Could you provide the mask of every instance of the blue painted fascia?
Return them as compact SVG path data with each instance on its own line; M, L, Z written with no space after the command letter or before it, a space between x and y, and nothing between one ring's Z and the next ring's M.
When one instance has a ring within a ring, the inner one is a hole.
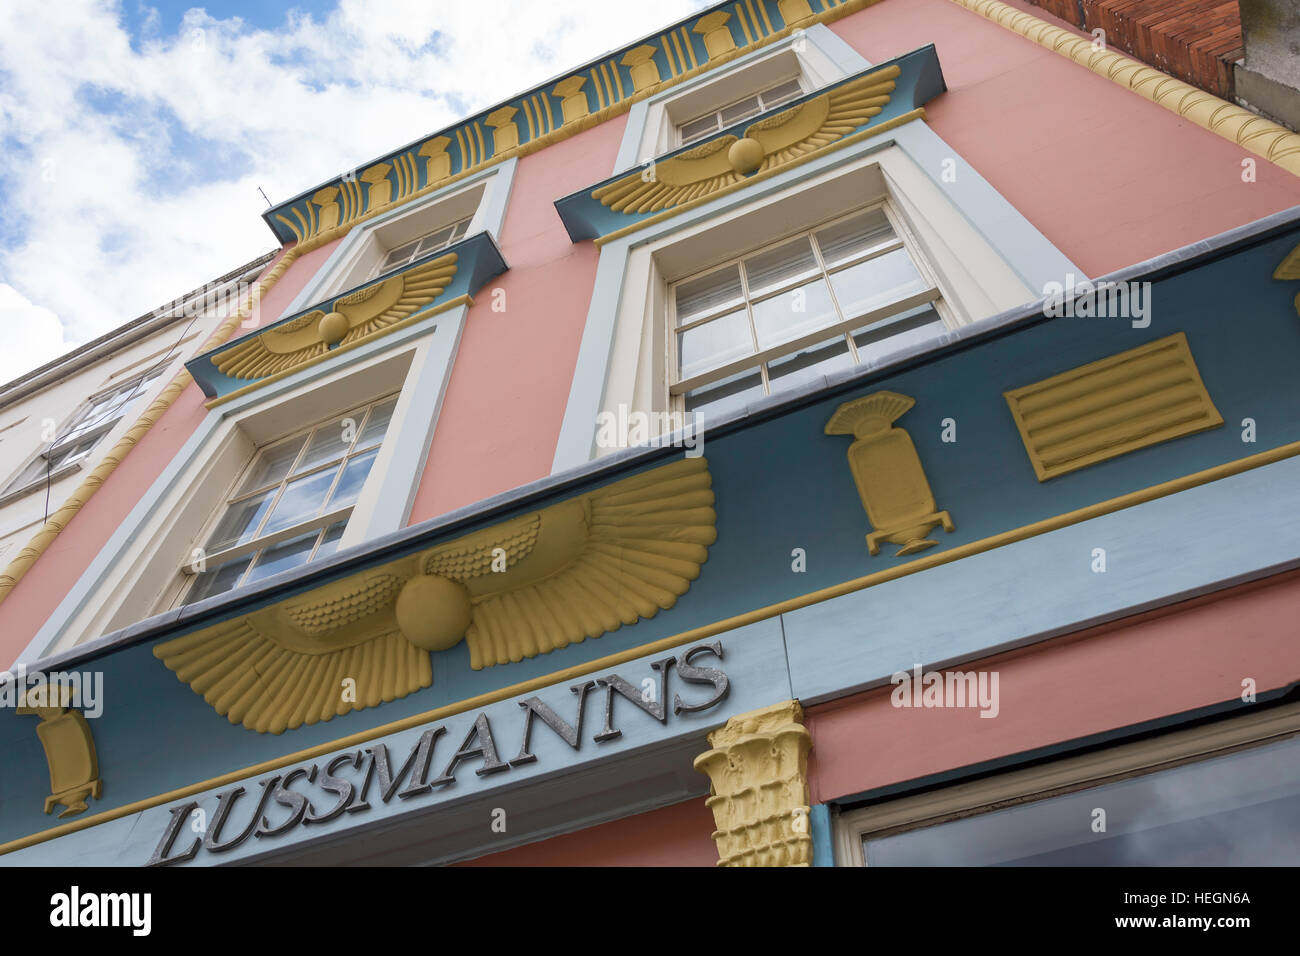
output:
M219 371L216 361L220 356L249 340L285 325L315 310L329 311L328 303L374 286L435 259L454 253L458 258L456 274L448 287L413 318L461 295L475 295L486 282L506 271L507 265L492 235L485 231L466 238L443 249L319 302L197 356L186 363L186 367L207 398L217 398L253 384L269 376L257 378L234 378ZM335 351L341 346L333 346L330 351Z
M844 138L872 129L924 105L947 89L934 45L930 44L889 61L871 66L841 80L729 127L711 137L710 141L729 135L744 137L746 128L868 75L897 65L901 72L895 81L895 89L883 110L858 127L844 134ZM616 212L592 196L593 192L630 174L624 171L555 201L555 206L573 242L599 238L638 222L660 215L662 210L638 213ZM700 143L692 143L659 157L655 161L665 161L690 150L699 148Z

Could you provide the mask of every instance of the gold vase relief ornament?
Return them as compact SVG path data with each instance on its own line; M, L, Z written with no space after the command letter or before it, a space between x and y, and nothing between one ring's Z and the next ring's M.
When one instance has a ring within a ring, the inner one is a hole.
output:
M947 511L938 510L916 449L908 432L891 424L916 404L914 399L894 392L881 391L840 405L824 428L827 435L852 435L856 439L848 449L848 463L862 503L874 530L866 539L871 555L879 554L881 541L901 545L895 556L909 555L937 545L936 541L925 537L940 524L949 533L955 528Z
M448 650L465 640L473 669L519 661L604 634L669 609L697 577L717 534L711 478L705 458L686 458L490 527L157 646L153 653L219 713L253 731L277 733L398 698L433 684L431 652Z

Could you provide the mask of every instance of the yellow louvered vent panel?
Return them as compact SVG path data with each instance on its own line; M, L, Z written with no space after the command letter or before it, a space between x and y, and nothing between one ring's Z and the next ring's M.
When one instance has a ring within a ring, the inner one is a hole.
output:
M1134 450L1224 424L1205 387L1182 332L1004 393L1040 482Z

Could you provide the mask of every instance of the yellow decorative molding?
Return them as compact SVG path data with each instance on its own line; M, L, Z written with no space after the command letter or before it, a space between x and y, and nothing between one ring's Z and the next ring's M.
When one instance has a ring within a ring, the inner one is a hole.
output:
M446 136L436 136L425 142L419 149L419 155L426 157L426 174L428 183L433 186L438 186L451 177L451 157L445 150L451 142L450 138ZM429 190L427 186L416 194L420 194Z
M68 706L71 689L52 684L40 689L27 691L25 697L30 701L36 693L54 692L63 706L23 705L15 710L20 715L36 715L42 719L35 729L46 756L50 780L51 794L44 801L44 812L49 815L58 804L66 808L57 815L60 819L82 813L88 808L86 801L89 796L97 799L101 796L102 788L93 736L89 724L81 712Z
M252 337L214 358L213 363L220 372L235 379L252 380L295 369L324 354L332 347L370 337L395 325L427 307L449 286L457 271L458 255L449 253L361 290L336 299L326 311L318 309Z
M225 717L254 731L276 733L402 697L433 683L429 652L447 650L466 640L473 669L520 661L636 623L674 605L696 577L716 536L710 473L704 458L686 458L362 573L154 647L154 654Z
M582 90L587 78L580 76L572 76L563 80L553 88L552 95L561 99L561 109L564 123L568 124L579 120L588 115L589 109L586 95Z
M810 866L813 852L807 774L807 756L812 747L811 735L802 724L803 714L799 701L792 700L730 718L725 726L707 736L712 749L695 759L694 768L710 777L712 795L705 801L713 813L717 829L712 835L719 850L718 866Z
M749 126L743 139L727 134L654 164L652 177L640 170L594 190L591 196L615 212L637 214L671 209L691 201L713 198L728 188L743 184L749 175L777 170L808 154L814 153L844 138L879 113L888 102L901 70L897 65L874 72Z
M915 405L915 399L889 391L881 391L841 404L823 429L827 435L853 435L855 439L847 451L848 463L865 510L874 529L866 538L871 555L879 554L881 540L902 546L895 556L909 555L930 548L938 542L924 537L939 524L949 533L955 528L947 511L939 511L912 439L906 430L892 426L893 422Z
M1027 539L1300 455L1300 442L1295 442L1046 519L824 588L592 660L390 722L181 787L0 844L0 856L132 814L333 753L354 748L389 735L419 727L555 685L569 683L589 675L793 611Z
M659 84L661 79L658 67L654 60L656 51L654 47L644 44L627 52L620 62L629 69L635 93L647 90Z
M378 337L396 332L418 322L423 322L432 317L462 306L470 307L475 302L471 296L462 294L435 305L390 325L379 327L365 335L355 338L330 350L321 352L292 367L271 374L206 402L205 407L211 409L235 400L251 392L324 361L331 360L344 353L361 346Z
M701 18L692 28L693 32L702 36L708 56L710 60L731 52L737 48L727 23L731 17L730 13L720 10L716 10Z
M1090 40L996 0L951 0L957 4L1060 55L1190 121L1266 159L1293 174L1300 175L1300 135L1258 115L1118 52L1095 48Z
M372 210L389 204L392 200L392 184L388 177L393 168L391 164L381 162L370 167L363 171L359 178L368 185L368 200Z
M925 118L925 109L917 108L874 126L869 127L828 145L817 151L800 156L779 167L774 167L757 172L730 185L724 186L715 192L694 198L596 238L592 242L598 248L635 232L770 177L789 170L836 150L845 148L863 140L874 137L914 120Z
M1273 278L1277 280L1295 280L1300 279L1300 245L1297 245L1283 260L1273 273ZM1300 292L1298 292L1293 301L1294 307L1298 315L1300 315Z
M516 107L504 106L485 116L485 124L493 129L493 146L496 153L515 147L519 144L519 131L514 117L519 111Z
M812 17L813 13L807 0L778 0L778 9L784 21L788 24L798 22Z
M1224 420L1215 407L1201 379L1184 334L1180 332L1004 394L1031 461L1040 482L1148 446L1222 425Z

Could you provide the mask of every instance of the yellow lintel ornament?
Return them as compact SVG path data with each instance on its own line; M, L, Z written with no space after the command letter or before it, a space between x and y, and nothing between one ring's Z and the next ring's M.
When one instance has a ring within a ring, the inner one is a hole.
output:
M848 462L863 505L874 530L866 539L871 555L879 554L881 540L902 545L896 556L909 555L933 546L938 542L924 537L939 524L949 533L955 528L948 512L938 510L913 442L905 429L892 427L892 423L916 403L912 398L888 391L881 391L840 405L824 428L827 435L852 434L856 439L847 451Z

